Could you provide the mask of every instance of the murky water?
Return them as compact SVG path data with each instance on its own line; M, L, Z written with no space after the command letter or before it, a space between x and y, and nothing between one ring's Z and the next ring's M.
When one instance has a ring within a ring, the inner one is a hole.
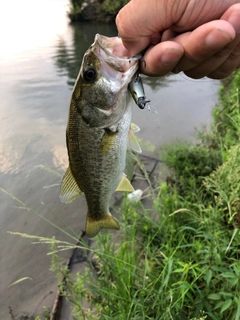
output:
M65 14L67 1L59 0L15 1L0 3L0 39L1 43L0 60L0 186L51 221L66 229L50 211L54 211L62 218L78 233L84 228L86 208L85 201L81 199L70 205L62 205L58 198L59 187L42 188L49 185L60 183L61 178L35 166L45 164L63 174L67 164L67 154L65 144L65 131L68 113L68 107L72 88L80 66L82 56L92 41L96 33L112 36L117 34L115 26L91 24L70 25ZM56 283L54 276L49 270L50 257L46 255L49 249L43 245L32 245L30 240L6 232L12 231L48 237L67 238L64 234L32 212L22 209L23 205L15 200L9 195L0 190L0 319L11 319L8 309L9 305L15 315L24 312L39 312L41 306L53 303L55 292L51 293ZM145 90L158 114L134 108L133 121L139 125L141 129L138 136L156 145L179 138L190 140L194 139L194 128L210 124L211 110L217 100L218 81L205 80L194 81L180 75L154 79L144 77ZM8 287L12 282L24 277L32 278L14 286Z

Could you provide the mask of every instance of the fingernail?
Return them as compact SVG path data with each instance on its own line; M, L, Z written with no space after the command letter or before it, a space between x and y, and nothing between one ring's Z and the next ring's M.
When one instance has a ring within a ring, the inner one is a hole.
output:
M232 25L236 32L236 33L240 33L240 21L239 17L240 15L239 10L237 11L232 13L228 19L228 22Z
M216 49L221 48L233 40L233 37L228 33L220 29L217 28L215 29L209 33L205 39L205 44L211 48L212 48ZM226 36L224 37L219 37L220 34L218 33L223 33L221 34Z
M163 65L169 66L171 67L176 65L176 63L178 63L181 58L183 54L183 52L179 50L171 48L169 48L164 51L161 57L161 63L165 64Z

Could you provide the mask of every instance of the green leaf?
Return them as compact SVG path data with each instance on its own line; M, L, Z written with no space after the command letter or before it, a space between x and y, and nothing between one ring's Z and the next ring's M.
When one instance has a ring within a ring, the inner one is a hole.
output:
M237 310L235 318L235 320L239 320L240 316L240 297L236 298L238 297L234 297L234 301L236 302L237 306Z
M206 273L205 278L207 285L208 287L211 280L212 276L212 272L209 268Z
M223 303L220 313L221 313L228 309L231 305L232 303L232 299L228 299Z
M225 298L228 297L233 297L234 294L231 292L220 291L219 294L225 297Z
M177 269L176 269L172 272L175 273L183 273L184 272L184 268L179 268Z
M223 275L221 276L228 278L234 278L237 276L232 272L225 272L221 274Z
M221 308L222 308L222 304L223 305L225 301L223 300L222 300L218 302L214 308L214 310Z
M212 293L214 294L209 294L208 297L208 299L215 300L220 300L221 298L222 297L218 294Z
M205 313L212 319L215 320L220 320L217 318L216 317L211 311L209 311Z

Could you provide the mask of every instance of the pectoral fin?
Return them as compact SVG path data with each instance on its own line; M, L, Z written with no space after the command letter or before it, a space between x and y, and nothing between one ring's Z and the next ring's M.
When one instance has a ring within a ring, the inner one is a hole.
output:
M120 228L118 221L108 212L107 214L103 216L100 220L95 220L90 217L89 213L87 214L86 227L86 233L87 237L92 238L96 236L99 232L100 230L104 228L109 229L115 229L119 230Z
M61 185L60 194L60 198L61 202L66 203L70 203L74 201L82 192L78 186L76 181L72 174L70 167L69 166L63 178Z
M117 191L126 191L133 192L134 190L134 189L130 182L127 178L125 174L123 173L121 180L116 190Z
M133 132L137 132L141 130L140 129L139 126L133 123L131 123L130 128Z
M136 137L135 138L134 132L136 132L140 131L140 128L135 124L131 123L130 129L128 135L128 148L132 150L137 153L142 153L142 151Z

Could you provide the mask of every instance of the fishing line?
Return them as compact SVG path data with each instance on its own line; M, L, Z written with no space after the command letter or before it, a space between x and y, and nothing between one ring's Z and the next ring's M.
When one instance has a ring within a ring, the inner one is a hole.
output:
M146 113L147 111L147 117L150 121L154 122L152 121L158 121L160 118L160 116L156 109L155 110L154 105L156 105L161 99L160 100L154 103L155 104L150 103L152 104L149 103L144 110Z

